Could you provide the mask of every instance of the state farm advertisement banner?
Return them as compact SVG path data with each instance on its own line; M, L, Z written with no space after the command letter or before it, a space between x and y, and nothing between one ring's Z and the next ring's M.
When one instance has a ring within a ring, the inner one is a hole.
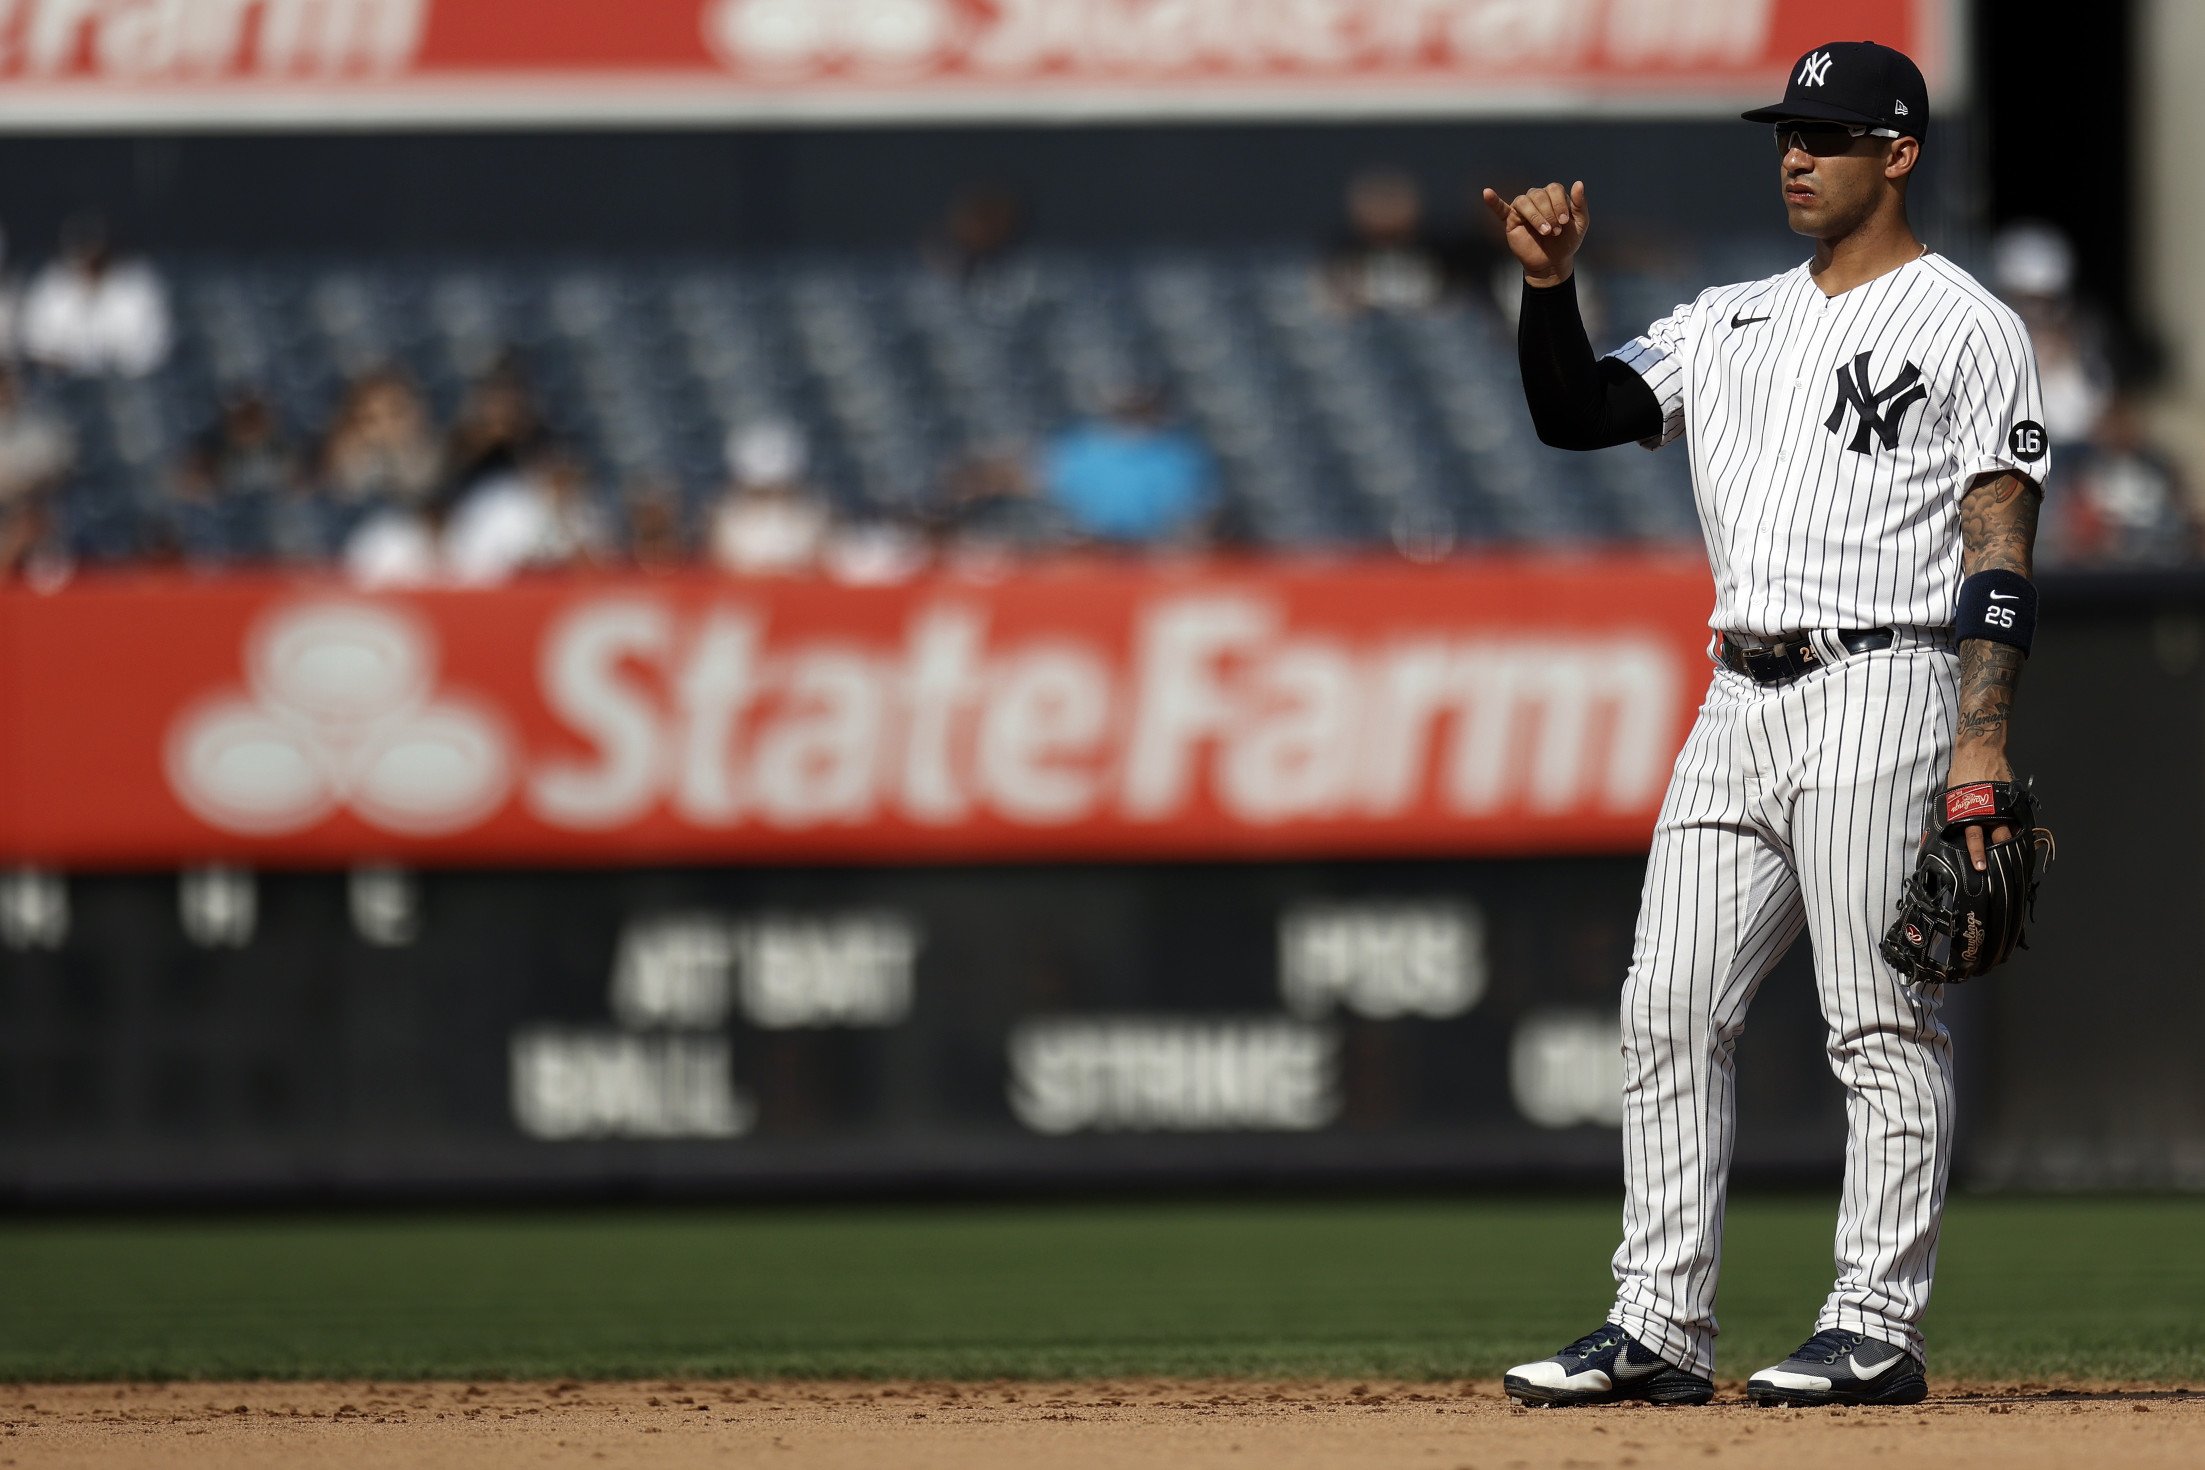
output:
M1934 92L1949 86L1958 0L553 0L0 0L0 126L421 121L1147 116L1571 112L1604 104L1718 112L1772 97L1792 59L1823 40L1872 38L1903 48L1923 64Z
M162 866L218 860L310 867L379 858L423 865L954 861L1627 851L1645 844L1674 757L1706 684L1707 573L1689 561L1599 560L1177 569L1061 565L988 582L945 575L886 589L696 578L549 580L497 591L365 596L326 582L141 579L0 594L0 859L68 868Z

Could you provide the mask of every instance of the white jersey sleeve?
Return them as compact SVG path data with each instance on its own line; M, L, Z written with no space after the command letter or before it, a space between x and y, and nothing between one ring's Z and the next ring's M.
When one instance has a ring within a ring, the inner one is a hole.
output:
M1688 352L1696 303L1685 303L1649 327L1647 331L1608 355L1637 371L1653 391L1664 415L1660 434L1638 442L1647 449L1657 449L1683 436L1686 427L1685 386L1687 379L1685 359Z
M2037 362L2027 329L2018 316L2000 306L1979 311L1955 363L1956 373L1948 427L1962 491L1979 476L2013 472L2042 487L2049 468L2049 440L2043 424L2043 407Z

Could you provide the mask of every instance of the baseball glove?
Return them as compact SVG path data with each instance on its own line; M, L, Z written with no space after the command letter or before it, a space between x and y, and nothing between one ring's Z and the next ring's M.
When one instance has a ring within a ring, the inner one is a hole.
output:
M1910 982L1955 983L1986 974L2025 944L2025 924L2031 917L2041 873L2056 852L2051 833L2038 826L2031 782L1979 782L1944 790L1931 798L1924 843L1915 869L1901 895L1898 916L1880 947L1883 957ZM1970 826L1984 830L1987 870L1976 872L1965 836ZM1990 842L1991 830L2004 825L2014 834L2005 842Z

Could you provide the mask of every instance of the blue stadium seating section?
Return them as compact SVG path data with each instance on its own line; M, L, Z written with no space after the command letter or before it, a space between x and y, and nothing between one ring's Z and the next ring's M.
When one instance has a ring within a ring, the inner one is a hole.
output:
M1278 548L1682 542L1697 536L1683 455L1625 449L1573 456L1537 444L1520 398L1509 325L1484 297L1424 315L1342 314L1327 303L1307 253L1209 250L1196 252L1034 253L965 283L945 278L905 255L434 260L163 259L178 330L171 363L148 380L59 381L46 386L79 427L83 463L64 503L79 553L102 560L133 555L167 469L227 392L249 385L268 392L298 442L315 439L350 375L383 362L403 366L447 419L468 383L510 348L524 365L550 422L590 460L607 492L642 475L668 478L697 506L724 480L721 444L729 427L770 415L793 419L809 437L814 477L853 518L921 508L950 464L971 453L1036 445L1116 386L1153 383L1216 453L1242 533L1258 545ZM1600 283L1609 318L1636 326L1680 299L1682 283L1614 274Z

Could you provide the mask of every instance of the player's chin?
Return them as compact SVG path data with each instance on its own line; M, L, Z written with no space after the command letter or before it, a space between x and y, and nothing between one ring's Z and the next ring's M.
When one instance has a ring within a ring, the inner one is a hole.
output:
M1786 207L1789 227L1795 233L1820 239L1828 230L1830 211L1819 202L1811 205L1799 205L1787 200Z

